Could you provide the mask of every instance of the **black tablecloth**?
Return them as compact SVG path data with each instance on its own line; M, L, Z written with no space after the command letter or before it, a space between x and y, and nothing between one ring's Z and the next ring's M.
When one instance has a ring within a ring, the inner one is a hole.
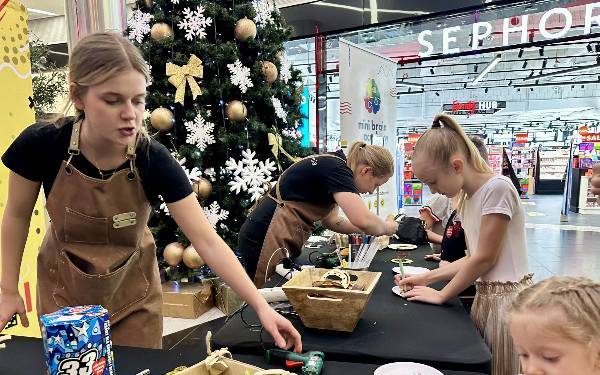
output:
M392 268L397 265L389 261L398 254L391 250L382 250L377 255L369 270L383 272L380 280L354 332L348 333L315 330L304 327L300 320L291 319L295 326L302 334L304 351L314 350L323 351L329 360L378 364L400 361L412 361L426 364L442 369L469 371L488 372L490 367L491 354L457 297L442 306L437 306L404 300L392 293L393 275ZM227 347L237 353L252 354L263 349L258 330L248 328L237 314L212 338L216 347ZM429 246L422 246L408 253L408 257L415 262L411 265L432 268L435 264L424 260L424 255L431 251ZM258 323L255 313L249 308L244 313L244 319L250 323ZM263 333L262 337L266 346L272 345L272 339Z

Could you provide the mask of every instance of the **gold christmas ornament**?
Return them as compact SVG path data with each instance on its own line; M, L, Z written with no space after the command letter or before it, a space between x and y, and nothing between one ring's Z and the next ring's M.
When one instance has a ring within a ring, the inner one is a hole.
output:
M234 35L235 33L235 38L239 41L245 42L249 39L253 39L256 37L257 31L256 25L253 21L246 18L241 18L243 19L238 20L235 26Z
M163 257L167 263L171 266L175 266L179 264L183 259L184 247L181 243L173 242L165 247L163 253Z
M203 78L203 70L202 61L192 53L187 65L179 66L172 63L166 63L166 73L169 77L168 81L177 88L175 96L175 102L184 105L184 101L186 85L186 80L189 85L194 99L203 93L194 78Z
M153 128L162 131L169 131L173 128L174 122L174 116L172 112L168 109L163 107L160 107L154 110L153 110L150 117L150 121Z
M183 253L183 261L186 266L191 269L196 269L201 267L206 264L205 263L204 261L197 252L192 245L191 245L186 248L185 249Z
M169 25L165 23L155 23L152 27L150 32L151 38L157 41L163 41L171 39L173 39L174 35L173 31L170 25Z
M246 107L242 102L237 100L233 100L227 104L226 109L226 115L229 120L234 122L241 121L245 119L247 115L247 111Z
M194 193L199 197L202 199L207 199L210 195L212 192L212 186L211 182L207 179L206 178L202 178L196 182L192 185Z
M263 75L265 79L268 83L272 83L277 79L278 75L278 71L276 66L272 62L266 61L264 61L260 64L262 64L262 69Z
M144 0L144 2L146 6L146 7L151 8L153 5L153 0Z

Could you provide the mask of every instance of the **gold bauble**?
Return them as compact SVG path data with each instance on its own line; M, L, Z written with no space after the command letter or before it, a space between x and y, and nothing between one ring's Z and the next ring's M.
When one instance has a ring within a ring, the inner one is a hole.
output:
M157 41L163 41L171 39L173 39L174 35L173 31L170 25L169 25L165 23L155 23L152 27L150 32L151 38Z
M201 179L195 182L192 186L193 190L196 194L196 195L202 199L207 199L210 195L212 192L212 185L211 183L208 179L202 178Z
M169 131L172 129L174 121L174 116L172 112L168 109L163 107L160 107L152 111L150 118L150 120L152 127L158 130L165 131Z
M153 5L153 0L144 0L144 2L146 6L146 7L151 8Z
M278 75L278 71L276 65L271 62L267 61L263 61L262 63L261 61L263 75L265 79L268 83L272 83L277 79Z
M168 245L164 248L163 255L164 260L171 266L175 266L179 264L183 259L184 247L181 243L173 242Z
M185 249L183 253L183 261L186 266L191 269L196 269L201 267L206 264L197 252L192 245L191 245L186 248Z
M257 31L256 25L253 21L246 18L238 20L235 26L234 35L235 33L235 38L239 41L246 41L249 39L253 39L256 37Z
M233 100L227 104L226 109L226 115L229 120L234 122L241 121L245 119L247 115L247 111L246 107L242 102L237 100Z

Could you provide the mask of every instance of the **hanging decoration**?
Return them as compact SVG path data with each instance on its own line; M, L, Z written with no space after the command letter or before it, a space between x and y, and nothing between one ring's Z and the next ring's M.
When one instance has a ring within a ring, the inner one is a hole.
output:
M212 192L212 184L208 179L204 178L200 178L199 180L195 182L192 186L194 192L198 197L202 199L206 199L209 197Z
M251 201L256 201L264 194L266 185L272 181L272 172L276 171L275 164L268 159L264 162L255 159L256 153L249 149L242 151L243 159L237 162L231 157L226 163L226 169L233 174L233 180L228 183L230 186L230 191L235 192L238 194L243 191L247 191L251 196Z
M239 88L242 93L246 93L247 89L254 86L250 78L250 69L242 65L241 61L238 58L234 63L226 65L231 73L231 82Z
M194 78L203 78L203 70L202 61L192 53L187 65L181 66L171 63L166 63L166 73L169 78L168 81L176 87L175 102L184 105L186 82L186 80L189 85L194 100L195 98L203 93Z
M275 4L270 0L253 0L252 3L256 13L254 20L259 27L264 27L268 24L274 23L274 20L272 14L276 9Z
M213 133L214 128L214 124L210 122L205 121L199 113L198 113L193 121L186 121L184 124L187 130L187 134L186 143L196 145L200 151L204 151L209 144L215 144L215 139Z
M209 222L215 230L219 222L227 219L229 215L228 211L221 208L217 202L212 202L209 207L203 207L204 212Z
M282 106L281 101L273 96L271 99L275 112L276 116L280 118L284 123L287 123L287 115Z
M150 31L150 35L153 40L158 41L165 41L170 40L174 38L174 33L170 25L162 22L158 22L160 23L155 23L152 27Z
M238 20L235 26L234 32L235 38L239 41L244 42L250 39L255 39L257 32L256 25L253 21L246 18L241 18L243 19Z
M272 62L266 61L262 61L261 64L263 75L265 79L268 83L272 83L277 79L278 73L277 67Z
M128 27L130 28L129 37L130 40L135 40L141 44L143 40L144 36L150 32L150 28L149 23L154 16L150 14L137 9L132 12L132 16L127 22Z
M212 24L212 19L209 17L205 17L204 14L205 9L201 6L197 6L195 11L190 9L186 7L183 12L185 18L178 23L178 27L186 32L186 39L191 41L196 37L200 39L206 37L205 29Z
M281 153L285 155L291 162L296 162L301 159L297 157L294 157L287 152L283 147L282 142L282 138L279 134L275 133L268 133L268 142L271 147L271 151L278 163L279 168L281 171L281 167L279 164L279 154Z
M153 128L162 131L169 131L173 128L174 122L174 116L172 112L168 109L163 107L159 107L152 111L150 118L150 122Z
M242 102L237 100L233 100L226 105L226 110L225 110L227 118L231 121L236 122L242 121L242 120L246 119L247 113L247 108Z

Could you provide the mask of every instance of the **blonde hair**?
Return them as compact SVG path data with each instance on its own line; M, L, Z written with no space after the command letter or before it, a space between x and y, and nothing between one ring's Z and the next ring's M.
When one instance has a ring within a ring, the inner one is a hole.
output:
M514 299L509 314L509 320L515 314L533 310L537 310L557 308L563 312L567 324L556 323L552 325L558 333L575 341L590 345L595 340L600 340L600 283L584 277L551 277L521 291Z
M483 173L493 173L493 171L484 159L477 147L460 126L453 118L445 114L437 114L434 119L432 126L417 142L414 149L413 157L413 161L420 157L421 153L428 155L429 159L445 167L450 165L452 156L459 152L467 158L467 162L478 172ZM466 196L463 190L459 195L458 212L462 213Z
M83 96L89 87L100 84L119 75L125 71L133 69L141 73L148 83L150 76L149 68L139 50L126 38L118 33L105 31L89 34L78 42L70 55L69 64L69 84L76 85L71 94L73 96ZM74 104L70 99L59 117L65 117ZM144 137L149 138L146 130L143 125L139 131ZM76 109L77 117L81 119L84 115L83 111ZM54 120L59 127L63 121Z
M348 154L347 160L350 167L353 171L360 165L367 165L373 169L373 175L377 177L385 176L389 176L393 174L393 158L389 150L381 146L371 145L361 141L358 141L353 143Z

